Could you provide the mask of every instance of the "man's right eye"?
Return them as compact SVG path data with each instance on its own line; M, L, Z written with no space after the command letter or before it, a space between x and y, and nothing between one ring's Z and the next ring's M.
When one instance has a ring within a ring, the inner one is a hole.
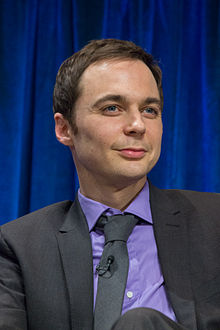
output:
M108 106L107 106L102 109L102 113L105 115L111 115L109 116L113 115L111 116L118 115L120 112L120 108L116 105L110 105Z
M117 107L114 105L112 105L107 107L103 110L105 111L114 112L117 110Z

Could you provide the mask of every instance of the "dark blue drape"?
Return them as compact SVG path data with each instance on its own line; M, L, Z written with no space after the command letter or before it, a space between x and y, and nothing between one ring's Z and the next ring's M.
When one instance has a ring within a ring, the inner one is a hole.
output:
M69 150L57 142L55 138L52 108L52 94L56 73L62 61L80 48L91 39L111 37L131 40L143 47L158 59L163 71L163 81L165 100L163 118L164 124L163 150L159 163L149 176L157 186L167 188L178 188L220 192L220 117L219 102L220 46L220 0L211 0L86 0L0 0L0 112L1 116L0 143L0 223L5 222L38 208L57 201L74 198L78 186L77 177Z

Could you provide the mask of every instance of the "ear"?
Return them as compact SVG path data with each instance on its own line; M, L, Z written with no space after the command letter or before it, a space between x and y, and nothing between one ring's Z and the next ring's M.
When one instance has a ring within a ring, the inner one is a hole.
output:
M61 143L67 146L73 146L73 131L69 122L67 119L65 119L61 113L56 113L54 114L55 126L55 132L57 140Z

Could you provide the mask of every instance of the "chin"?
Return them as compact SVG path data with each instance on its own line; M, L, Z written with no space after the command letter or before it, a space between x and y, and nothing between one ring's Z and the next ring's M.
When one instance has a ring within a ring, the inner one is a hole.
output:
M143 181L143 183L146 179L147 172L141 172L135 173L135 171L125 171L122 173L118 173L114 175L114 179L112 181L113 184L118 187L125 187L129 185L137 183L139 181Z
M153 166L130 166L132 167L127 167L127 168L121 171L121 174L128 177L129 178L139 179L147 175L147 173L149 173Z

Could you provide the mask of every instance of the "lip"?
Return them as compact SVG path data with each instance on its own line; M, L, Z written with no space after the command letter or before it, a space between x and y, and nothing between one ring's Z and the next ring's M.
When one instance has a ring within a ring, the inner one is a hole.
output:
M138 148L140 149L134 148L125 148L120 150L119 149L119 153L123 156L127 158L138 159L143 158L144 154L145 156L146 150L142 149Z

